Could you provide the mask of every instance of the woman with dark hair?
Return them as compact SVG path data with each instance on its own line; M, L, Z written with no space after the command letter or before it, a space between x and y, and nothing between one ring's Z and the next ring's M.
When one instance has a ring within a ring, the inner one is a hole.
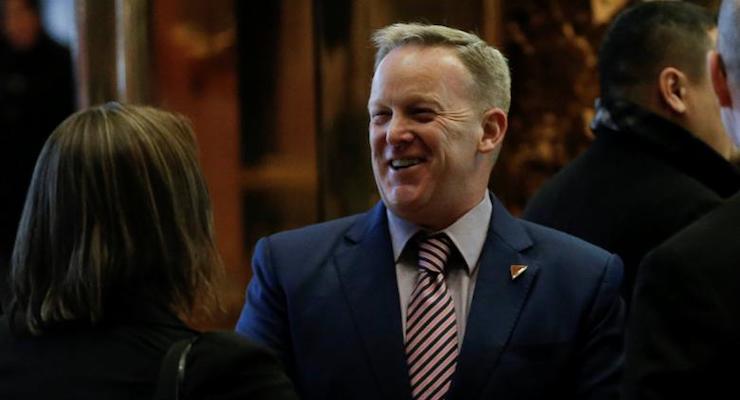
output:
M184 343L182 355L176 353L180 398L207 398L206 393L237 394L242 398L294 399L293 388L273 355L241 338L226 334L201 336L182 321L195 311L208 310L217 304L213 285L223 267L213 239L211 204L198 162L195 139L189 123L180 116L147 107L110 103L74 114L59 125L46 142L37 161L17 235L10 274L11 303L8 315L0 319L0 398L148 399L153 396L163 358L175 342ZM219 375L209 378L209 370ZM200 345L199 338L210 338Z

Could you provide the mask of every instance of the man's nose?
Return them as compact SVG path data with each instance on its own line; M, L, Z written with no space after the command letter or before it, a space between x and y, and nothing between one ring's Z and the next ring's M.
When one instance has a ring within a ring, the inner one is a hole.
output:
M397 146L409 143L414 140L414 135L410 125L406 119L401 116L394 115L389 122L386 134L386 142L390 145Z

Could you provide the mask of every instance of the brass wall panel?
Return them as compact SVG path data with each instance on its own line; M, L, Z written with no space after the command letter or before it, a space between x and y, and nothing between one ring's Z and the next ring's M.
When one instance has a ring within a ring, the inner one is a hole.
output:
M151 43L149 30L151 17L150 0L77 0L75 4L78 44L76 57L76 67L78 87L78 106L84 107L113 100L134 103L147 103L151 99L149 77L151 69L150 61Z
M76 60L76 68L78 87L78 104L81 108L111 100L117 99L116 75L115 22L115 2L111 0L76 0L77 37L78 41Z
M116 82L118 99L124 102L135 103L147 103L151 100L150 79L151 64L150 59L151 42L150 37L150 17L151 13L149 0L115 0Z

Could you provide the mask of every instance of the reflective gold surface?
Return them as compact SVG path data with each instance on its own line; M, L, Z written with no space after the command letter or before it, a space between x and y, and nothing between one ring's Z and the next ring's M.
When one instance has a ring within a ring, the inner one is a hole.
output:
M150 55L151 44L149 28L150 24L150 0L115 0L115 32L117 97L122 101L132 103L148 103L150 99L150 85L149 81L150 71Z
M149 0L77 0L75 4L78 42L76 60L79 106L83 107L113 100L135 103L148 103L150 99L150 87L149 83L151 42L149 33L150 19Z
M77 38L78 42L76 58L76 67L78 88L77 92L79 107L85 107L117 98L115 55L115 5L114 0L77 0L76 5Z

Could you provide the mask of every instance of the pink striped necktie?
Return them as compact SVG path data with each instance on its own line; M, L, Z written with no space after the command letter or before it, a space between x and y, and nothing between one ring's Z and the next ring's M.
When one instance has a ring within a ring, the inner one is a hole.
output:
M445 280L445 266L451 250L451 242L445 233L424 238L420 241L418 259L419 274L408 305L406 327L406 342L405 346L409 371L413 400L443 399L448 393L458 357L458 344L456 314L453 301Z

